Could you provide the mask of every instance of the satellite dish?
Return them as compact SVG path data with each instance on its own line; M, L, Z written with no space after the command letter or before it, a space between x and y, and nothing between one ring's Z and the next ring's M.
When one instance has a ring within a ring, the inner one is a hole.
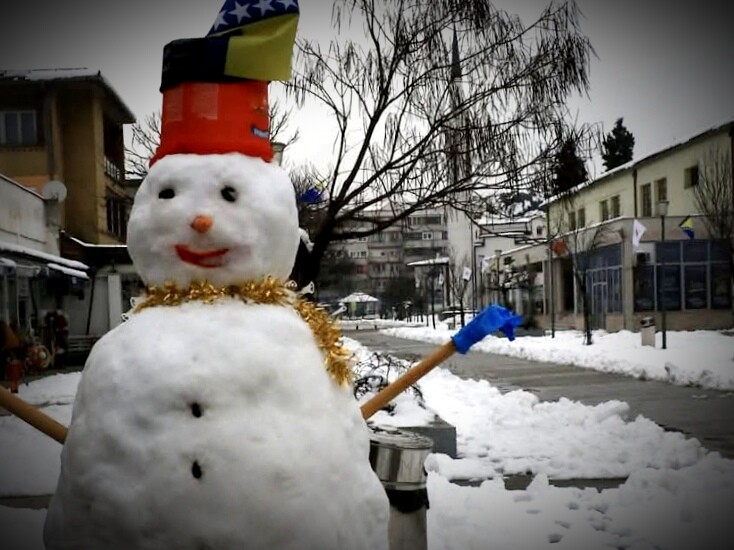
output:
M67 188L61 181L57 180L51 180L45 184L42 190L42 195L44 199L51 200L56 200L60 203L64 201L67 195Z

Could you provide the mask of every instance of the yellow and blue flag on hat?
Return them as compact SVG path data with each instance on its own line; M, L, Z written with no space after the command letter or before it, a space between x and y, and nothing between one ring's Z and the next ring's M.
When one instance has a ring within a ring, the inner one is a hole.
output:
M694 230L693 219L688 215L679 225L679 227L690 239L694 239Z
M267 81L280 80L288 80L291 75L291 61L299 14L298 0L225 0L223 5L206 37L226 37L228 41L223 74L233 77Z

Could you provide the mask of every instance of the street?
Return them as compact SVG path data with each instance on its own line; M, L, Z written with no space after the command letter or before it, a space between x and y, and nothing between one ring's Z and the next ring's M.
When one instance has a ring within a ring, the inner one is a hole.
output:
M521 389L534 393L543 401L554 401L563 397L589 405L612 400L625 401L630 407L628 415L630 419L642 415L669 431L676 431L697 439L709 450L720 452L725 458L734 458L734 392L690 387L608 373L567 365L529 361L512 357L470 351L465 357L455 353L443 366L461 378L484 379L503 392ZM436 345L384 335L375 330L345 330L344 335L375 351L380 351L415 362L434 349Z

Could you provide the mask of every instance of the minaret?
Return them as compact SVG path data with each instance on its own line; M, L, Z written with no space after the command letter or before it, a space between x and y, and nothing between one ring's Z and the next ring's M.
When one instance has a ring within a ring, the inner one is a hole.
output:
M453 270L469 267L472 271L472 277L467 283L467 290L465 294L464 303L466 307L475 307L477 273L475 253L473 243L473 233L474 229L468 216L462 211L447 205L445 211L448 240L453 250L454 256L453 260L460 266L451 265ZM468 144L461 141L465 138L461 116L451 124L455 127L448 131L446 140L447 148L447 160L449 167L449 177L453 185L467 175L470 169L470 158L467 149ZM463 98L461 87L461 70L457 35L454 29L452 44L452 60L450 78L452 108L456 109L461 105ZM454 202L468 204L469 192L464 192L454 195Z

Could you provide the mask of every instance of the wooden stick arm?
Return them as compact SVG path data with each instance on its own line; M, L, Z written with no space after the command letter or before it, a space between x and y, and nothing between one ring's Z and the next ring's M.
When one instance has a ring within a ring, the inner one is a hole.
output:
M364 419L367 420L386 405L393 399L457 351L453 341L449 341L433 351L400 377L387 386L360 407Z
M20 418L35 428L62 444L64 443L69 429L52 418L13 394L5 388L0 386L0 406L6 409L11 413Z

